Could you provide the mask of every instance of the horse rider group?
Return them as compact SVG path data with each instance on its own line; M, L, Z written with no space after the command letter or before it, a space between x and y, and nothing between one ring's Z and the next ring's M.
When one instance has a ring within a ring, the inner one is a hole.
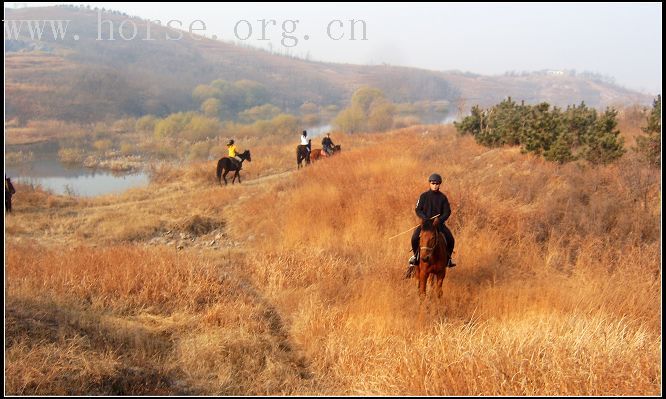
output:
M323 138L321 143L326 156L329 156L333 155L335 146L330 136L330 132L325 134L327 135ZM300 138L300 145L303 145L307 147L309 154L311 151L311 139L307 139L307 132L308 131L304 130Z
M228 157L236 161L238 167L241 167L241 160L239 156L238 158L235 142L232 138L226 144L228 151ZM330 137L330 133L327 133L322 142L323 151L329 156L333 154L335 145ZM300 144L306 147L309 154L311 151L311 139L308 139L306 130L303 130L302 134L300 137Z
M442 182L442 178L438 173L433 173L428 179L430 186L429 190L421 194L417 202L415 211L417 216L424 221L432 219L439 215L439 224L436 229L443 233L446 239L448 253L452 256L455 243L455 240L450 230L445 223L451 214L451 208L447 196L440 191ZM414 268L419 262L419 241L421 228L419 225L414 231L411 239L411 243L413 255L409 260L409 267L408 271ZM227 143L229 158L237 162L239 169L241 165L241 160L236 153L236 147L233 139ZM334 145L328 132L322 141L323 150L329 156L333 154L334 149ZM311 139L307 139L307 131L304 130L300 138L300 144L306 147L309 153L311 150ZM453 267L457 265L450 256L448 267Z

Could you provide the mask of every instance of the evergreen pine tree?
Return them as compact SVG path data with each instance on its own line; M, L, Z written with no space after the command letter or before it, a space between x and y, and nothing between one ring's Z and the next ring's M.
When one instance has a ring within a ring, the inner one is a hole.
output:
M641 136L637 138L637 149L643 156L648 163L654 166L659 167L661 164L661 95L659 94L653 103L653 107L648 117L647 121L648 125L642 129L648 136Z

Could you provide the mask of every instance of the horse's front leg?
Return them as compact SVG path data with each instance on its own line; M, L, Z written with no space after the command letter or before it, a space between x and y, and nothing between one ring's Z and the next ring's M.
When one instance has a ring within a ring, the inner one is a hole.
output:
M419 283L418 281L419 296L423 299L425 298L426 292L426 286L429 273L427 273L426 268L422 266L419 267L418 275Z
M441 298L443 294L443 282L445 277L446 271L447 270L443 270L443 271L437 274L437 294L438 298Z
M238 177L238 181L240 185L241 181L241 180L239 171L236 172L236 173Z

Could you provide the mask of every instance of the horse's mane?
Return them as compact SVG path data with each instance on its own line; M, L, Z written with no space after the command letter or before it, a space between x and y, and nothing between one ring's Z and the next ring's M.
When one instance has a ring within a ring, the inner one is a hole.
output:
M430 219L425 221L424 221L422 226L422 230L431 231L437 230L432 219Z

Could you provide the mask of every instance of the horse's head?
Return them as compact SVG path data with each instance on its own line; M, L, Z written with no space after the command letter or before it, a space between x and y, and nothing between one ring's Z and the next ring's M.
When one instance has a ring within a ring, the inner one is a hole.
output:
M431 263L433 255L438 245L439 235L437 229L439 222L439 218L437 218L433 221L429 220L422 222L419 242L420 250L420 257L423 262L427 263Z
M341 150L341 145L335 145L334 148L334 152L340 152Z
M245 150L240 156L241 158L248 161L249 162L251 162L251 155L249 150Z

